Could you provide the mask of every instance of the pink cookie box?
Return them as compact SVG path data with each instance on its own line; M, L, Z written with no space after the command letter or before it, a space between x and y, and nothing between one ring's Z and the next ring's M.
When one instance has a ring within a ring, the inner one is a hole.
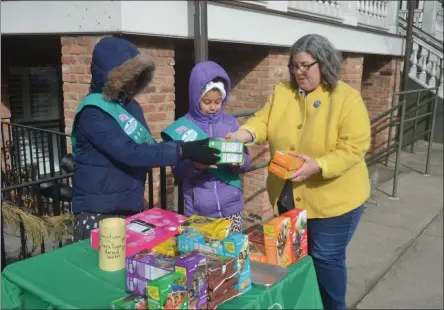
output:
M178 234L178 227L188 218L171 211L165 210L158 208L153 208L126 218L127 224L134 219L140 219L156 226L154 234L144 235L131 231L126 231L126 240L127 244L126 249L126 256L129 256L143 250L152 248L164 241ZM97 250L99 249L99 229L95 229L91 231L91 247Z

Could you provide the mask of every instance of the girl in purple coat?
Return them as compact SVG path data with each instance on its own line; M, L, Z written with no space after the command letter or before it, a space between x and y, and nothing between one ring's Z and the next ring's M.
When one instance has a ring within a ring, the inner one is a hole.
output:
M236 183L224 181L218 176L211 172L212 168L189 160L183 160L172 169L173 174L183 181L185 216L200 215L212 218L229 218L232 223L231 232L242 233L242 211L244 207L243 195L240 182ZM239 128L239 124L233 116L224 112L230 92L230 79L224 69L216 63L211 61L198 63L192 70L189 85L189 111L183 118L190 121L206 134L210 138L224 138L227 133L235 131ZM244 162L240 165L226 165L217 167L219 171L224 170L236 178L249 166L250 160L248 153L245 148L244 153ZM184 126L180 126L174 131L183 133L181 140L194 139L197 132Z

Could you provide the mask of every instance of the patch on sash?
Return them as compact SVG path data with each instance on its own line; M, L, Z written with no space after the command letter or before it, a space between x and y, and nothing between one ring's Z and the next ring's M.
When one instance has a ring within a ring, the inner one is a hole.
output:
M182 135L181 140L185 142L188 142L193 141L197 138L198 134L194 129L190 129Z
M127 135L131 135L135 130L137 127L137 122L135 118L131 118L131 120L130 118L126 124L125 123L124 130Z
M178 127L175 131L176 132L179 134L186 132L188 129L188 128L184 126L182 126Z
M127 121L128 119L129 121L129 117L128 116L124 114L120 114L119 117L119 119L123 122Z

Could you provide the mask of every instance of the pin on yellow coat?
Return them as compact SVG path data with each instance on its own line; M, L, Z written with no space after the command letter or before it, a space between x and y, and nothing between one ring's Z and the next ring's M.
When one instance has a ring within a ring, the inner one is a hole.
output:
M271 156L277 151L284 151L294 150L299 154L305 154L316 160L321 169L321 173L314 175L306 181L299 183L293 183L293 193L296 206L307 210L308 218L327 218L342 215L362 205L368 198L370 194L370 185L368 171L365 161L365 155L370 146L371 136L370 122L367 110L359 92L340 80L334 92L329 92L320 86L306 96L290 88L289 83L281 83L276 86L273 94L263 108L259 111L240 128L245 129L255 135L255 144L262 144L269 141ZM277 201L285 183L285 181L270 173L267 179L267 188L271 203L277 216Z

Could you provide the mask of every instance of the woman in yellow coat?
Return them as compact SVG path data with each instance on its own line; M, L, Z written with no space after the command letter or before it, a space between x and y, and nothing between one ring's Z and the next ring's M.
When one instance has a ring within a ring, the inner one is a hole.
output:
M309 252L313 258L325 309L345 309L347 275L345 259L347 246L353 235L363 211L363 205L370 195L370 186L367 168L364 157L370 146L371 134L369 117L360 93L339 79L342 56L325 37L317 35L306 35L298 40L292 47L289 63L290 82L278 84L265 106L244 124L239 130L228 135L231 139L258 144L269 142L271 155L278 151L287 151L294 150L305 161L302 167L286 181L272 174L267 178L267 190L276 215L295 207L306 209L308 213L308 230Z

